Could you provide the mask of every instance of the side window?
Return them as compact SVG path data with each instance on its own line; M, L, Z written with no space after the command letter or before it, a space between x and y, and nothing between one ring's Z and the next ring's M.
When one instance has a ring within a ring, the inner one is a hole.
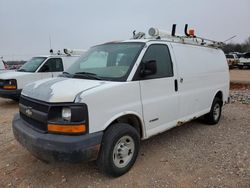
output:
M39 71L40 72L62 72L63 70L63 66L62 59L60 58L52 58L48 60L47 60L45 64L43 65Z
M149 46L142 60L142 63L145 62L152 60L155 60L157 65L157 70L156 74L148 76L144 79L150 79L168 77L172 77L173 75L173 67L169 50L167 46L162 44L154 44L150 46Z

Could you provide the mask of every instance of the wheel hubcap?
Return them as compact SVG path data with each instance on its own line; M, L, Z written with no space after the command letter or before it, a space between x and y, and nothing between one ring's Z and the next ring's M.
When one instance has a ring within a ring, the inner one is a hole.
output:
M215 121L216 120L217 121L220 115L220 105L217 103L214 107L213 112L213 116Z
M120 138L116 144L113 151L113 161L115 165L119 168L122 168L126 166L131 160L134 154L135 144L133 139L129 136L124 136Z

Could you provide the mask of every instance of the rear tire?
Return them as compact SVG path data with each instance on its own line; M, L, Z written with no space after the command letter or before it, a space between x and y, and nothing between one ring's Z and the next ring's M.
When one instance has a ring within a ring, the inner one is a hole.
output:
M99 156L97 160L97 164L100 170L106 174L115 177L121 176L122 175L129 171L135 162L138 154L140 143L140 137L138 131L133 127L127 124L123 123L116 123L118 124L111 125L105 132L103 139Z
M204 116L205 123L209 124L210 125L214 125L218 123L220 119L222 110L222 103L221 99L220 99L216 97L214 99L209 113Z

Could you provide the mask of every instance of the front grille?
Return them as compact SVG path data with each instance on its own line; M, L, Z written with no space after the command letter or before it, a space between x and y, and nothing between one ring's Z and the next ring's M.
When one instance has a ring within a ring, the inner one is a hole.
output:
M49 109L49 105L43 102L28 98L28 97L21 96L20 99L19 103L21 104L19 105L20 111L20 116L24 122L30 126L31 127L39 131L46 132L47 132L47 118ZM36 113L38 112L42 112L43 116L45 118L36 118L38 117ZM25 113L25 109L30 109L28 110L32 111L32 114L27 114Z
M42 112L48 113L49 109L49 105L43 102L37 100L31 99L27 97L21 96L19 102L20 103L26 106L28 106L32 107L32 108Z

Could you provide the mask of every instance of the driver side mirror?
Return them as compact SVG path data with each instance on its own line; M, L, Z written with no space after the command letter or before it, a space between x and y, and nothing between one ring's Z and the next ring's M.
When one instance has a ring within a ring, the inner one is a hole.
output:
M156 60L150 60L146 62L144 63L143 61L142 64L140 75L143 77L156 74L157 70Z

